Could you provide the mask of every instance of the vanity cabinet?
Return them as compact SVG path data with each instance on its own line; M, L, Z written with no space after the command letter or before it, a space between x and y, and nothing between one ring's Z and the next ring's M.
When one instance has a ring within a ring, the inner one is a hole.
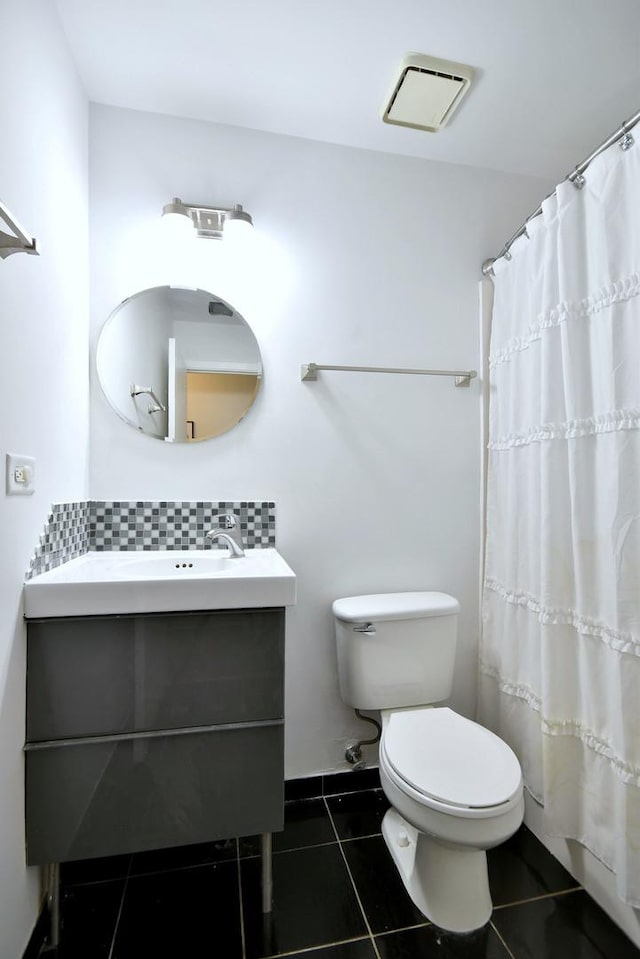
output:
M216 611L30 619L27 624L26 860L30 865L105 856L282 830L283 824L283 754L284 608L253 608Z

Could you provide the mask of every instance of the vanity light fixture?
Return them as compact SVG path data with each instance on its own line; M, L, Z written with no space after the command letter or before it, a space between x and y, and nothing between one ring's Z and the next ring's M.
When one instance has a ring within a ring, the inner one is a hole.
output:
M244 210L240 203L231 208L215 208L184 203L180 198L174 197L171 202L163 207L162 215L171 226L172 230L182 230L186 227L194 227L198 237L218 239L243 231L249 227L253 226L253 220L249 213Z

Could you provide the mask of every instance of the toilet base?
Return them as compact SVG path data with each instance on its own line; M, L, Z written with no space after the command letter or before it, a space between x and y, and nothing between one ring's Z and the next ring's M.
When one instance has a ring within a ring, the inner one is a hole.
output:
M410 897L418 909L432 922L445 930L461 933L470 932L485 925L491 917L492 905L489 889L486 854L484 850L443 845L429 835L418 831L399 815L395 808L390 808L383 819L382 834Z

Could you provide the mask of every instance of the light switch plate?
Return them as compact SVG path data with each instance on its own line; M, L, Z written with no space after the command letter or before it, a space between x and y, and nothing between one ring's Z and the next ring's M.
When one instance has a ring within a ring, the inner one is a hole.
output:
M35 458L18 454L6 453L6 491L7 495L32 495L35 491Z

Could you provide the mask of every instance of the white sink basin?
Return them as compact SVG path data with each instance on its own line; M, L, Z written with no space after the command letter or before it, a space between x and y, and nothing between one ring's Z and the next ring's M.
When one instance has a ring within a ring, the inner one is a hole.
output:
M241 568L244 558L231 558L229 550L210 551L195 550L191 551L149 551L138 554L122 562L114 563L113 574L118 579L129 579L133 577L146 580L163 578L174 579L183 579L208 577L227 570L232 571L235 567L237 573Z
M296 600L296 576L276 549L247 549L243 558L231 558L227 550L191 550L90 552L55 569L32 578L24 586L24 614L28 618L102 615L107 614L266 607L294 605Z

